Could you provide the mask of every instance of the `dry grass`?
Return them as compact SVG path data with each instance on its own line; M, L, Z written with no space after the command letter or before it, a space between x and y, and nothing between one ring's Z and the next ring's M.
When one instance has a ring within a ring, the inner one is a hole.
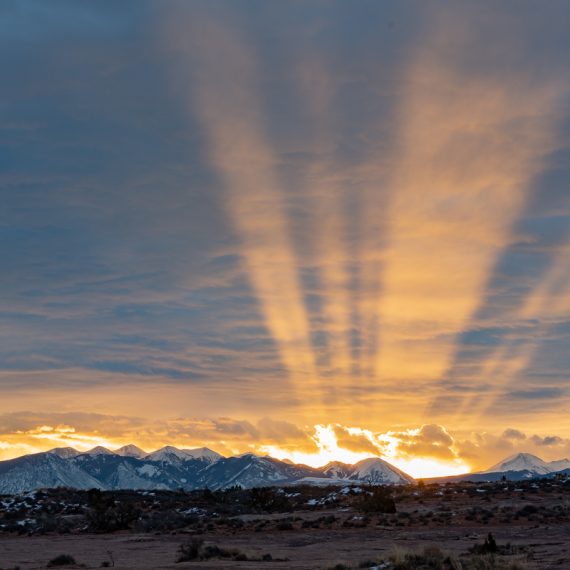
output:
M469 554L458 557L443 550L436 546L427 546L422 549L412 550L396 546L391 551L389 557L393 570L537 570L536 566L529 560L527 554L500 555L496 554Z

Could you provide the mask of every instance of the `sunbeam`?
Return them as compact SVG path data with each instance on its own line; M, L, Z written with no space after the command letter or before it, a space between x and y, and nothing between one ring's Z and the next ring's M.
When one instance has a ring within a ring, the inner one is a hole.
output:
M329 399L334 396L337 387L350 378L352 365L350 343L352 304L350 293L349 252L349 222L346 205L348 188L350 183L350 171L341 170L337 164L339 152L336 134L339 127L334 108L334 102L336 91L333 79L323 63L316 60L309 63L304 60L298 71L301 96L313 119L313 138L310 142L311 153L315 158L306 171L304 193L307 197L312 214L311 221L314 226L314 263L318 270L321 287L323 330L327 339L327 358L320 372L329 379L327 388Z
M543 167L545 156L555 147L555 127L561 91L558 81L538 83L516 71L500 74L479 68L467 69L468 54L480 41L483 27L450 24L450 14L434 26L411 65L406 77L406 89L400 113L401 134L393 169L391 201L388 214L390 225L380 307L380 336L376 371L379 381L432 381L442 378L449 366L457 345L457 339L479 304L492 268L499 254L511 239L511 226L518 217L534 179Z
M257 84L258 72L255 67L255 55L238 36L237 31L205 17L196 27L188 19L179 27L178 46L188 58L198 58L197 71L194 77L191 112L197 112L209 142L211 162L223 182L227 198L226 209L239 234L249 276L264 314L265 321L299 397L317 398L319 388L309 332L309 327L298 275L298 264L291 241L287 212L287 196L280 184L276 169L277 156L272 152L271 145L264 134L263 122ZM189 24L193 33L187 35Z

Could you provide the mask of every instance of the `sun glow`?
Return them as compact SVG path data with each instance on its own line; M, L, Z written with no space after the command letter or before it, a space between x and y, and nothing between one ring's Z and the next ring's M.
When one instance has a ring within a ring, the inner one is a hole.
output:
M318 448L318 452L305 452L294 450L287 450L273 445L262 446L262 451L275 458L282 460L287 459L295 463L299 463L314 467L321 467L332 461L338 461L350 464L355 463L372 455L366 452L357 452L339 447L336 435L332 426L315 425L315 433L312 438Z
M463 461L459 460L452 462L445 462L431 458L421 457L406 459L398 458L392 459L384 458L388 461L406 473L417 479L433 477L440 477L456 475L468 473L469 469Z
M288 460L314 467L321 467L332 461L352 464L372 456L377 456L415 478L423 478L458 475L469 472L470 468L464 461L459 458L448 459L417 456L406 456L398 451L398 438L391 433L383 434L376 436L370 431L359 428L346 428L350 435L363 437L379 450L376 454L369 451L357 451L344 448L339 442L333 425L316 425L314 434L312 438L318 450L314 452L307 452L284 449L274 445L262 446L262 451L277 459ZM417 434L420 430L408 430L411 435Z
M59 425L40 425L31 429L18 431L14 434L5 436L0 443L0 460L5 460L15 458L25 454L44 452L57 447L71 447L82 453L98 446L107 447L115 447L111 440L97 433L80 433L72 426L61 424Z
M313 426L312 436L307 431L304 442L289 440L285 437L273 439L272 443L242 443L228 446L224 442L210 439L197 441L185 441L178 439L142 440L136 437L107 437L96 430L89 433L79 432L74 426L63 424L44 424L3 438L0 442L0 459L10 459L25 454L43 452L56 447L72 447L82 453L98 446L114 449L125 444L133 443L146 449L157 449L165 445L173 445L180 448L198 447L205 445L225 455L239 454L245 451L265 454L280 460L287 460L317 468L332 462L351 464L373 457L378 457L415 478L424 478L457 475L469 472L472 468L460 458L452 437L443 426L432 424L396 431L388 431L381 433L358 427L349 427L339 424L320 424Z

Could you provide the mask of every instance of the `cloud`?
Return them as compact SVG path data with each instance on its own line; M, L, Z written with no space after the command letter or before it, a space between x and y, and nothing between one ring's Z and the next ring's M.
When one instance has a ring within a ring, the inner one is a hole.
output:
M522 432L518 430L510 428L506 429L503 433L503 437L507 439L521 441L526 439L526 435Z
M339 447L353 452L362 453L368 453L374 456L376 456L382 453L382 446L378 441L370 437L370 434L366 434L355 432L355 430L337 424L334 427L334 431Z
M549 447L550 446L557 446L562 445L566 443L563 439L558 436L548 436L542 437L535 435L531 438L536 445L541 446Z
M285 441L291 441L299 443L308 441L307 433L302 430L297 426L289 422L280 420L276 420L269 418L262 418L256 424L259 431L260 437L273 443L279 443Z
M483 470L508 456L521 452L532 453L548 461L562 459L570 452L570 439L555 435L537 435L527 436L519 430L511 428L499 435L487 432L456 433L455 443L458 454L470 463L474 468Z
M60 446L69 446L85 450L100 444L113 448L129 443L136 443L148 451L168 444L183 447L200 447L205 445L227 454L255 451L265 445L278 444L297 449L316 449L307 431L289 422L264 418L255 422L227 417L211 418L191 418L185 417L160 420L131 416L117 416L93 413L45 413L19 412L0 415L0 437L6 444L1 451L4 458Z
M444 460L456 460L458 456L454 449L454 440L444 427L436 424L428 424L420 427L420 428L397 432L388 432L387 435L393 446L393 453L404 458L423 457L427 457ZM381 441L384 436L380 436Z
M305 389L316 377L306 309L299 281L299 265L293 245L286 205L286 196L277 172L277 157L264 133L259 86L261 80L255 54L236 28L224 24L203 11L198 23L192 12L186 13L179 11L172 15L165 30L165 38L178 58L192 70L188 82L180 86L190 100L188 109L198 117L206 138L209 161L225 191L224 203L226 211L240 238L241 254L246 264L250 280L265 318L265 323L279 350L281 359L297 389ZM175 75L184 77L184 70L176 68Z
M457 432L437 424L433 424L383 431L373 431L365 427L347 426L341 424L308 426L266 417L254 421L228 417L175 417L159 420L139 417L86 413L45 413L20 412L0 415L0 460L63 446L86 450L97 445L103 445L112 449L133 442L149 452L167 444L185 448L207 446L225 455L250 452L275 456L313 465L323 465L332 460L355 462L370 456L380 456L403 470L419 476L456 473L484 469L509 455L519 452L533 453L547 460L560 459L570 453L570 439L555 434L527 436L517 428L510 428L499 434L484 432Z
M526 390L517 390L510 393L510 397L514 398L526 400L537 400L546 399L550 400L564 395L567 392L564 389L555 387L545 387L541 388Z
M494 50L481 49L473 62L474 46L489 45L506 41L501 24L491 22L476 8L472 11L462 6L456 10L435 11L425 38L408 70L400 115L401 124L391 180L392 190L388 207L390 224L381 298L379 304L380 329L377 375L382 378L423 377L427 380L441 378L450 364L459 334L463 331L481 300L487 280L500 253L512 240L512 226L521 212L536 178L545 167L545 159L557 146L556 124L565 87L555 75L549 80L533 76L515 66L496 71L503 63ZM467 12L474 20L465 18Z

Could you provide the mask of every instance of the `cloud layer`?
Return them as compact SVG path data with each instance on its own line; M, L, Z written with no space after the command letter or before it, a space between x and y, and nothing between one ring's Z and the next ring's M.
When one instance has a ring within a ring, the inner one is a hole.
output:
M508 456L521 451L532 452L547 460L560 459L570 454L570 439L549 433L527 434L515 428L508 428L502 433L451 431L439 424L430 424L380 432L339 424L299 426L291 422L264 417L254 422L228 417L209 418L189 417L170 418L159 421L130 416L116 416L94 413L60 413L40 414L29 412L0 414L0 460L59 447L71 446L83 452L101 444L112 449L134 442L149 452L165 445L174 445L181 448L210 447L227 456L247 452L272 456L320 467L331 461L342 461L352 463L371 456L380 456L416 477L444 475L484 469Z
M94 409L104 418L149 418L140 425L163 426L166 435L232 449L233 442L315 451L313 425L330 426L337 443L358 454L382 449L408 461L415 455L454 462L518 445L551 450L568 439L570 251L569 42L564 24L570 14L565 2L520 3L516 12L495 4L439 1L410 7L397 2L326 3L194 2L57 3L47 11L42 2L28 0L0 8L0 69L4 78L0 119L0 322L0 413L29 412L38 419L13 432L6 426L3 447L35 445L44 427L72 426L83 437L127 437L95 425ZM203 416L245 418L234 424L171 419ZM53 410L72 415L74 422L50 418ZM140 443L158 441L162 436L152 430ZM505 432L515 425L538 437Z

